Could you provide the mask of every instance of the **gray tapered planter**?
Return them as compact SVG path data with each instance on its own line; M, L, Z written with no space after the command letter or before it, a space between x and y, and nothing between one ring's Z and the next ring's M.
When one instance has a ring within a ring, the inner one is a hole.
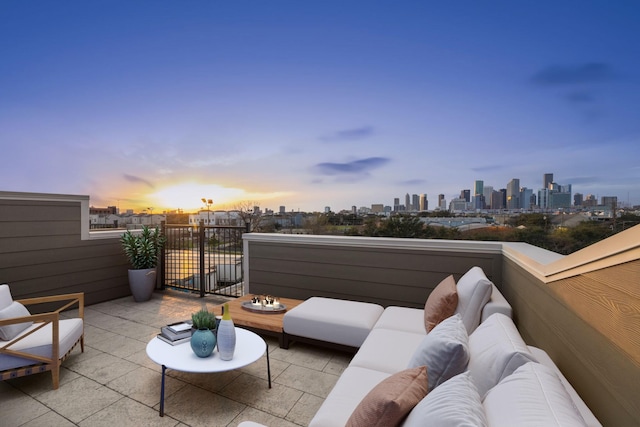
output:
M138 302L142 302L150 300L156 285L156 274L157 276L156 268L128 270L129 285L135 301Z

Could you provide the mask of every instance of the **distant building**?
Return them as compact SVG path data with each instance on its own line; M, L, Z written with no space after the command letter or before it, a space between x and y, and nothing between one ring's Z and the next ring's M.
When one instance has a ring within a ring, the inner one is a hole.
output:
M515 210L520 208L520 179L515 178L508 182L507 189L507 209Z
M371 207L371 211L374 213L381 213L384 211L384 207L383 204L372 204Z
M116 206L109 206L105 208L101 208L91 207L89 209L89 214L92 215L112 215L118 214L118 210Z
M460 199L462 199L467 202L470 202L470 190L466 189L462 189L460 195Z
M543 184L542 188L544 189L548 189L550 188L550 184L553 183L553 173L545 173L543 176Z
M286 212L285 206L280 206L279 209L279 213L281 214L285 214Z
M615 196L602 196L601 201L601 205L607 207L611 208L612 207L617 207L617 197Z
M421 194L419 200L419 210L422 211L427 211L428 209L428 205L427 194Z
M415 211L419 211L420 209L419 197L417 194L413 194L412 197L412 206L411 210Z
M577 207L579 207L583 205L583 194L579 193L575 193L574 197L573 198L573 205Z
M409 193L406 193L405 198L405 209L408 211L412 210L411 207L411 199Z

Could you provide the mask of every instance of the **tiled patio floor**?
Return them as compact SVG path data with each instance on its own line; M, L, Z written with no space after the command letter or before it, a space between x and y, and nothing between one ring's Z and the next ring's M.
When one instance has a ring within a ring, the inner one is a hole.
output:
M276 339L266 337L269 348L273 387L268 389L265 357L246 367L235 371L213 374L192 374L167 370L165 417L159 417L161 368L148 358L145 351L147 342L159 332L160 326L188 318L204 304L210 307L222 303L224 299L213 297L200 298L183 293L167 291L155 293L151 301L137 304L129 297L85 307L85 352L81 354L79 345L63 364L59 390L52 390L51 375L46 373L0 382L0 425L4 427L21 426L29 427L100 426L117 427L138 426L235 426L242 421L251 420L275 427L306 426L349 362L350 355L295 343L287 350L280 349Z

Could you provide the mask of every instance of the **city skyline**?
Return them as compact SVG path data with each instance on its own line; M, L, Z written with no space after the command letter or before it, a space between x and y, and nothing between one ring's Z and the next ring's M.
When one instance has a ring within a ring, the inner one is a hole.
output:
M167 1L5 2L0 7L0 37L4 40L0 78L0 137L5 161L0 169L1 190L90 195L92 206L117 206L122 209L191 210L202 208L201 198L212 199L216 208L231 208L246 200L274 210L284 204L288 211L323 211L327 204L336 210L391 202L397 196L427 193L432 209L440 193L448 200L480 179L497 191L514 178L537 193L543 174L554 171L558 182L572 185L573 193L613 196L626 205L640 205L640 38L635 17L640 13L640 3L625 1L606 3L572 1L558 2L410 2L398 4L377 1L265 2L245 0L229 3L196 0L186 3Z

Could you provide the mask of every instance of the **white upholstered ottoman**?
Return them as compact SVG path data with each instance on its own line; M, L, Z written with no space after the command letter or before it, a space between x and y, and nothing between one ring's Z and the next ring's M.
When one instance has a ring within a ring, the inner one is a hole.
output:
M382 306L376 304L320 297L312 297L285 313L283 320L283 329L284 343L283 347L287 348L290 340L331 343L349 348L356 349L360 347L384 310Z

